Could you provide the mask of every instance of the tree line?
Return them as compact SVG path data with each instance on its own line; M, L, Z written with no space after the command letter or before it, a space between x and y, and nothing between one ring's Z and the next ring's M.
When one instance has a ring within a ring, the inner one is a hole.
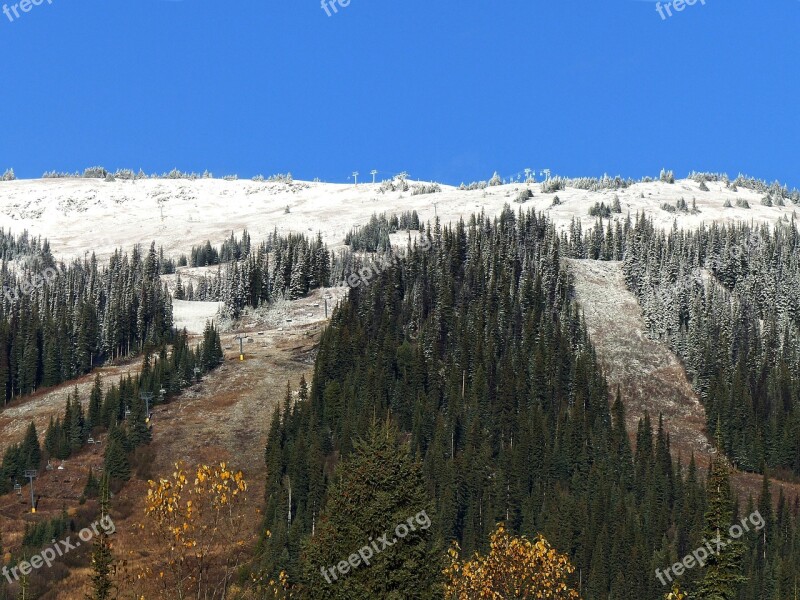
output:
M727 526L759 506L769 523L765 537L749 535L711 568L690 570L680 582L700 599L785 598L798 578L797 505L781 495L774 511L767 477L760 495L741 506L730 491L725 457L716 460L709 486L692 457L687 465L672 459L667 425L648 416L641 420L634 445L628 441L623 398L611 394L599 367L561 258L575 251L545 216L532 211L515 213L507 207L496 220L480 215L448 227L428 226L433 247L425 253L415 246L367 286L351 290L321 338L311 389L302 384L296 399L290 392L272 422L266 454L268 476L261 558L265 577L285 576L311 597L339 598L345 593L321 583L319 568L344 548L359 548L364 531L386 531L402 500L431 506L431 535L412 547L398 547L397 566L456 540L466 555L485 550L498 521L514 533L542 534L576 566L569 583L587 600L661 598L668 592L654 574L700 545L707 530ZM388 467L384 460L359 458L360 439L372 439L371 426L387 416L420 469L422 497L414 484L380 487L373 495L364 488L342 486L354 477L374 483ZM442 597L438 584L398 587L367 568L356 583L387 598L400 590L408 598ZM359 531L348 528L342 536L330 541L326 524L340 522L334 509L348 498L363 498L364 510L357 514ZM351 476L352 456L364 468ZM613 229L608 254L616 253ZM632 234L621 227L620 244ZM433 576L428 568L415 577Z
M17 256L12 270L4 260L0 274L4 287L23 292L0 296L0 394L3 406L16 397L75 378L108 361L140 352L147 346L157 346L170 338L172 327L172 301L167 289L160 281L162 263L153 243L145 253L137 245L130 254L115 251L106 265L100 266L94 256L55 266L46 241L29 247L30 253ZM46 269L53 269L54 276L42 279L40 274ZM31 281L39 281L39 285L31 285Z

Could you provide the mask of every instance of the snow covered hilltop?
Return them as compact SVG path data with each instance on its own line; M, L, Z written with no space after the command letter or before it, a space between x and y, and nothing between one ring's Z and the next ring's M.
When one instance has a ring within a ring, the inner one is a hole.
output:
M498 215L505 204L524 203L525 207L545 212L560 229L569 230L572 220L580 221L584 231L595 224L598 216L614 218L645 211L657 227L693 229L704 223L790 221L795 214L800 194L783 186L743 177L732 179L723 176L693 174L691 178L676 180L667 172L660 179L635 182L618 178L552 178L545 182L503 182L498 179L456 187L397 179L378 183L342 184L295 181L285 177L274 180L244 180L201 178L159 178L79 177L0 181L0 227L17 234L25 230L49 240L56 259L70 260L94 251L100 259L108 256L116 249L154 241L169 255L178 255L207 240L217 245L232 232L247 229L255 239L265 239L270 232L320 233L331 249L340 245L353 226L366 223L373 213L397 213L416 210L422 222L432 221L437 215L445 224L484 210L487 215Z

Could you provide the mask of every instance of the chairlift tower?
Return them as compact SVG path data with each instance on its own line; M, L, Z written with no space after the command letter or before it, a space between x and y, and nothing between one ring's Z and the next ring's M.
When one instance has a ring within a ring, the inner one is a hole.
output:
M355 181L355 185L357 186L358 184L357 180L359 173L358 171L354 171L352 175L353 176Z
M150 418L150 403L155 395L151 392L140 392L140 399L145 402L146 411L145 412L145 423L149 422Z
M247 340L247 343L251 343L253 339L246 336L236 336L234 339L238 340L240 345L240 361L243 361L244 359L243 343Z
M31 514L36 512L34 496L33 481L38 475L36 470L32 469L29 469L24 471L24 476L29 479L30 483L31 507Z
M378 171L373 169L370 173L372 176L372 183L374 184L376 183L375 179L378 172Z

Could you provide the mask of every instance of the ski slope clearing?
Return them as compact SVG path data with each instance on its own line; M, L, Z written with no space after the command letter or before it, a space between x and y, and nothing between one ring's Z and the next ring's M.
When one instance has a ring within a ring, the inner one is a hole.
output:
M650 339L645 335L645 324L635 296L627 289L620 262L567 259L568 267L575 277L575 290L600 362L613 392L619 386L625 406L628 431L635 434L639 420L649 411L655 428L660 413L664 415L665 429L670 435L672 451L681 453L687 460L693 451L702 464L706 463L712 449L705 435L705 413L678 359L666 345Z
M249 505L253 513L252 528L238 532L242 544L252 544L259 538L257 508L262 497L266 473L263 452L273 411L284 399L288 380L296 396L301 375L311 382L315 351L324 323L323 318L292 329L238 330L222 335L222 344L226 347L224 364L187 389L171 402L154 407L153 440L142 452L134 477L115 501L112 514L116 525L115 550L135 573L151 564L159 551L141 540L138 525L142 520L148 479L169 476L178 460L190 465L225 461L242 469L249 484ZM6 548L18 548L26 523L56 517L65 509L71 516L82 510L89 514L97 513L96 501L91 500L83 507L79 502L90 468L102 469L104 444L84 449L65 462L63 470L42 471L35 484L38 506L36 518L29 515L28 486L21 497L12 492L0 497L0 531ZM81 599L87 592L88 566L62 573L64 578L48 598ZM62 395L73 389L66 385L64 390L51 390L45 401L25 404L25 418L18 421L25 426L31 417L44 426L55 408L63 412ZM248 345L244 361L240 361L235 335L252 335L257 341ZM107 386L127 370L121 368L102 377ZM158 580L153 580L146 597L159 598ZM82 398L88 398L88 386L81 380L79 387ZM5 429L0 429L0 440L5 439ZM215 552L225 552L225 548L214 548Z
M679 180L672 184L661 182L637 183L626 189L614 191L593 191L571 188L553 193L542 193L540 184L513 183L469 191L442 185L441 192L417 195L398 191L381 193L379 184L337 184L295 181L291 183L209 179L183 180L158 179L105 181L97 179L76 178L0 181L0 226L17 234L25 229L50 240L55 257L67 260L95 252L100 259L106 258L117 248L128 249L136 244L154 241L170 256L177 256L208 240L217 246L233 231L237 233L247 227L254 241L260 241L277 228L278 233L319 233L332 249L342 244L345 234L357 224L365 224L373 213L398 213L416 209L422 221L432 221L437 215L445 224L484 211L488 216L498 214L506 203L511 204L527 186L535 195L522 205L547 212L559 228L566 229L573 218L580 219L585 230L597 221L587 213L597 201L610 205L618 195L623 213L612 216L618 218L644 210L659 227L697 228L702 222L772 222L793 217L796 206L761 206L762 194L742 188L735 192L718 183L707 183L709 191L702 191L694 180ZM698 213L671 213L660 207L664 204L674 205L682 198L690 207L694 198ZM736 200L747 200L751 209L736 207ZM724 208L727 199L734 207ZM552 205L556 195L561 204Z
M687 464L693 454L703 477L712 456L716 451L707 437L705 411L692 387L682 364L666 345L646 337L642 313L634 295L626 287L620 262L565 259L574 278L576 296L584 315L589 332L612 394L619 387L626 411L626 425L633 448L639 420L649 411L654 431L657 427L659 414L663 415L665 430L669 436L672 455ZM757 497L761 486L761 475L734 471L732 478L742 502L746 502L749 496ZM773 483L782 487L788 498L800 498L800 484L773 479Z
M67 398L77 388L84 410L88 410L88 402L91 390L94 384L95 376L99 375L104 389L112 384L118 384L120 377L133 376L139 372L141 365L141 357L136 357L119 363L111 364L95 369L90 373L54 387L41 389L32 394L15 399L0 412L0 454L9 446L21 441L30 422L34 422L40 435L46 431L50 418L56 419L63 416Z
M191 301L173 300L173 322L175 327L179 330L186 329L189 334L199 334L203 333L206 323L214 321L220 308L225 304L221 302L207 302Z

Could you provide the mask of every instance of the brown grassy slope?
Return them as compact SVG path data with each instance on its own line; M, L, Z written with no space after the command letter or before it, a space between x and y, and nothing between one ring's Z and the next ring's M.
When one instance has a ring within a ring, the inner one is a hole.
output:
M77 385L78 392L85 409L95 377L99 373L104 388L118 382L120 377L139 372L140 359L136 358L99 368L84 376L56 386L39 390L33 394L17 398L0 412L0 455L11 444L21 441L30 422L34 421L41 437L45 433L50 417L63 416L67 396L71 394Z
M135 476L112 501L112 516L117 527L114 543L115 556L127 560L129 572L157 562L157 552L136 530L143 519L143 502L147 489L146 480L169 476L178 460L190 465L224 461L243 471L249 484L247 506L251 514L249 531L241 531L241 540L254 544L259 525L265 477L264 450L268 429L274 408L283 401L288 380L296 396L300 376L304 375L310 386L316 348L325 322L322 308L313 306L321 301L322 291L316 291L311 297L284 305L278 318L244 324L240 329L221 335L225 356L224 364L188 389L169 404L154 407L153 442L136 457ZM92 501L80 508L79 500L90 467L102 465L103 445L82 451L68 461L64 471L43 471L36 483L36 495L42 495L36 516L28 514L30 504L13 493L0 497L0 527L6 547L14 548L19 544L25 524L55 517L65 508L75 515L81 510L89 520L97 509ZM5 443L19 442L30 419L44 426L51 415L61 414L67 393L74 388L72 384L45 392L20 404L13 414L0 413L0 435ZM46 576L64 578L42 598L49 599L82 599L87 590L88 560L82 547L69 562L70 574L60 565L53 567ZM101 373L105 386L117 380L120 374L139 370L136 363L103 369ZM245 345L245 361L239 361L238 342L233 338L240 333L248 336L254 341ZM93 374L79 381L79 394L86 400L94 378ZM145 597L160 597L153 581L152 594Z
M705 412L688 379L682 364L666 345L645 337L645 324L636 298L626 287L620 263L588 260L569 260L567 264L575 279L575 290L600 362L613 394L619 385L625 406L628 432L633 441L639 420L648 410L655 428L659 414L663 414L665 430L669 433L673 456L681 456L682 462L687 463L693 452L699 466L706 468L715 449L709 442L705 428ZM734 472L733 483L743 501L750 495L757 496L761 487L761 476L749 473ZM789 482L775 482L780 484L789 498L796 498L800 493L800 485Z

